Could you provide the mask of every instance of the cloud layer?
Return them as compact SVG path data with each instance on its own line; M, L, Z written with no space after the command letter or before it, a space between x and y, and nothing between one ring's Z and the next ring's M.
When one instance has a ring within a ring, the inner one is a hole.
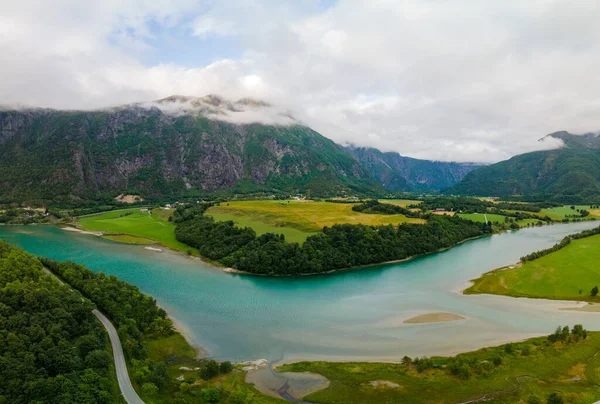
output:
M174 94L201 96L212 93L232 99L247 97L263 99L292 112L294 116L337 142L378 147L414 157L444 160L493 162L527 151L558 146L552 142L537 142L545 134L563 129L578 133L598 130L600 47L600 7L593 1L566 2L561 0L499 1L476 2L463 0L442 1L340 0L330 5L318 0L290 2L267 0L208 1L168 0L81 2L70 0L25 0L4 4L0 22L0 75L0 104L17 104L61 108L92 108L158 99ZM166 41L156 41L169 34L185 39L175 51L188 56L186 64L174 60L157 62L157 55L174 53ZM220 57L226 49L235 56Z

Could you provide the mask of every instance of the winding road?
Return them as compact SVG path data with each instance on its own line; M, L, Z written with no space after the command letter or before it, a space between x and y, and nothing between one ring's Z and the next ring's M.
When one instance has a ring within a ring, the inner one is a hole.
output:
M128 404L144 404L144 403L134 390L129 377L127 368L120 340L116 330L112 324L101 312L96 309L92 310L92 312L102 323L109 335L112 346L113 353L118 382L122 395Z

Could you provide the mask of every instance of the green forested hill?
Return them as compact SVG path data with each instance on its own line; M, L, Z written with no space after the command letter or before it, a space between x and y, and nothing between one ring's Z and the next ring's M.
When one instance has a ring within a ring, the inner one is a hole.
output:
M105 403L122 402L115 398L116 378L111 368L112 357L105 330L92 314L93 304L43 272L40 260L0 240L0 403Z
M382 189L368 173L338 145L307 127L288 119L287 124L235 123L217 119L220 114L228 113L233 116L241 108L267 108L260 104L243 103L234 105L215 97L199 99L188 109L173 112L160 104L144 105L131 105L110 110L89 111L25 110L0 112L0 203L28 201L73 201L115 197L120 193L136 193L146 197L204 193L220 190L232 190L236 192L303 192L326 196L345 192L377 193ZM206 114L206 109L196 109L197 105L211 109L212 115Z
M461 195L497 196L524 195L567 203L591 202L600 200L600 149L591 147L593 140L576 137L565 132L559 132L557 136L551 136L561 138L565 143L565 147L554 150L532 152L516 156L508 160L480 168L467 174L460 183L451 188L446 192Z

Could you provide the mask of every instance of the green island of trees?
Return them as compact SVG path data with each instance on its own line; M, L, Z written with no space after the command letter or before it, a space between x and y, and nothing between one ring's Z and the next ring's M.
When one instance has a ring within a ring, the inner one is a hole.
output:
M199 250L201 255L229 267L250 273L270 275L290 275L313 274L404 259L448 248L467 239L493 233L491 224L478 223L449 216L427 215L427 224L402 224L396 228L391 225L383 226L374 226L343 224L323 228L322 233L308 237L301 247L298 243L288 243L283 236L269 233L257 237L255 232L250 228L237 228L232 221L218 222L203 214L205 206L185 207L181 206L174 212L173 221L176 225L175 233L177 240Z

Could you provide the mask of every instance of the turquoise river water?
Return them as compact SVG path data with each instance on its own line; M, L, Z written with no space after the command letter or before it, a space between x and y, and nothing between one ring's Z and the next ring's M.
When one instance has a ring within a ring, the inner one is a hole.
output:
M222 360L247 360L261 358L272 360L329 359L397 360L403 356L448 354L552 332L559 325L581 323L588 329L600 330L599 313L568 312L557 310L577 303L488 296L467 296L460 294L467 281L489 270L516 262L524 254L553 245L566 235L596 226L592 221L573 224L547 226L505 233L466 242L449 250L408 261L327 275L295 278L269 278L228 274L200 260L166 250L159 252L147 250L142 246L125 245L88 235L81 235L50 226L0 226L0 237L32 253L60 260L71 260L116 276L138 286L142 291L151 295L180 323L194 343L206 349L209 356ZM467 319L454 322L429 324L403 324L404 319L430 312L453 312Z

